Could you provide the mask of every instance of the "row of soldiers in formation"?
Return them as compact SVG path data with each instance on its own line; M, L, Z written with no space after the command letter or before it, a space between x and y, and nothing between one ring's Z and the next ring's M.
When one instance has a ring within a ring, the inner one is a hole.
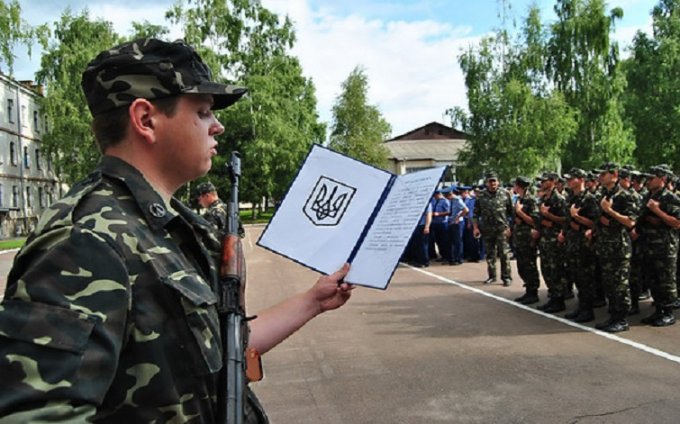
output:
M548 301L537 307L547 313L557 313L566 310L565 299L573 297L573 286L577 289L578 307L564 316L582 324L594 320L593 308L608 304L609 318L594 326L601 330L614 333L629 329L628 317L640 313L638 301L650 292L655 304L655 313L642 319L642 323L657 326L668 326L675 323L673 309L679 309L677 272L680 262L678 255L680 220L680 198L675 192L675 177L669 165L657 165L644 172L609 162L590 172L575 168L562 176L548 171L535 180L525 177L516 177L511 190L500 187L498 176L492 172L485 176L485 187L472 196L466 187L458 188L459 196L451 189L440 190L428 207L412 238L410 257L419 265L424 266L424 244L431 233L443 258L453 264L461 262L454 252L462 252L463 247L454 247L457 231L468 231L485 246L488 276L484 283L489 284L496 282L496 260L500 257L502 282L506 287L512 283L509 253L511 242L517 263L518 273L524 282L525 294L514 300L527 305L538 303L539 273L537 258L540 252L540 272L548 289ZM448 217L447 240L441 232L445 227L438 218L443 216ZM454 203L460 205L461 200L467 212L455 212ZM444 195L450 199L447 213L441 199ZM451 247L443 245L446 239Z

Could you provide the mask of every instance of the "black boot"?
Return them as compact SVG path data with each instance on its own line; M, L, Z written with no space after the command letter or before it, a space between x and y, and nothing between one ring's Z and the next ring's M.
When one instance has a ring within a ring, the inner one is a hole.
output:
M632 297L631 307L628 313L628 316L632 316L636 315L640 313L639 304L637 297Z
M563 298L553 298L552 301L551 305L550 305L543 309L543 312L548 313L555 313L564 311L566 308Z
M577 317L581 311L580 305L578 308L572 311L565 314L564 317L564 318L569 319L573 319Z
M595 318L594 314L592 309L582 309L579 313L574 319L573 317L573 321L579 323L583 323L593 321Z
M651 325L657 327L669 326L675 324L676 319L673 313L673 307L662 307L660 313L651 323Z
M517 302L524 305L528 305L530 304L537 303L539 300L537 293L537 291L533 290L527 290L527 292L523 295L513 300Z
M656 307L656 309L654 313L642 319L641 318L641 323L646 324L651 324L657 320L661 315L661 307Z
M553 298L549 298L546 303L543 304L536 307L537 309L542 311L551 306L553 302Z
M616 313L611 315L609 320L606 322L598 324L594 327L600 330L611 333L616 333L629 330L629 325L625 317L627 313Z

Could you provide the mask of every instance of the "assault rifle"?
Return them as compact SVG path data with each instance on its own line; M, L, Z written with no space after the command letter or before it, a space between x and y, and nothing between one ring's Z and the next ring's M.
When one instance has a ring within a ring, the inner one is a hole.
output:
M252 395L248 393L247 385L248 381L259 381L262 375L259 355L252 349L246 349L248 338L248 330L245 309L245 298L246 272L240 234L238 190L241 171L239 152L232 152L228 167L231 184L231 191L228 205L227 232L223 238L219 288L219 310L223 348L223 366L220 378L218 409L220 423L241 424L245 422L246 404Z

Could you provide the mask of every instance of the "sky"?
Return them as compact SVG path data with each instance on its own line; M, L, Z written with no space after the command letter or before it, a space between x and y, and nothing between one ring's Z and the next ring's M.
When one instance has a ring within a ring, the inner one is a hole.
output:
M444 112L455 106L466 108L466 93L463 74L458 64L458 58L462 52L502 25L499 15L499 0L261 0L264 6L281 15L288 15L295 24L297 42L291 53L300 59L305 76L312 78L317 91L319 117L331 127L331 109L341 90L341 85L355 67L362 67L369 81L368 102L378 108L392 127L392 137L403 134L433 121L450 124ZM131 33L131 21L143 21L170 26L164 19L165 11L174 4L174 0L61 0L56 10L54 0L20 0L23 18L32 24L51 23L59 19L62 11L69 7L75 14L87 7L91 18L102 18L112 22L116 31L124 36ZM651 11L657 0L610 0L607 8L622 7L625 16L617 25L614 37L625 51L637 31L651 32ZM514 21L518 26L530 5L536 3L542 10L543 22L554 22L553 0L511 0L511 11L506 15L505 24L510 29ZM14 76L18 80L31 80L39 66L39 52L30 60L18 48ZM175 27L168 38L181 38L181 32Z

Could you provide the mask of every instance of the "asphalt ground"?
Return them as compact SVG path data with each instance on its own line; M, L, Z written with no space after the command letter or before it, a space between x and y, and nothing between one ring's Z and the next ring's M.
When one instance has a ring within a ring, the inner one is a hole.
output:
M487 273L485 263L467 263L461 266L435 265L422 270L400 265L386 291L357 287L347 306L319 316L264 357L265 380L252 384L274 424L341 423L680 423L680 324L662 329L641 325L640 318L652 313L651 301L641 301L642 314L630 319L631 331L612 335L593 330L594 323L582 326L552 315L511 302L524 291L514 268L514 285L482 285ZM252 314L314 284L319 274L254 245L263 227L247 227L244 242L248 267L248 308ZM14 253L0 254L0 287L9 269ZM596 323L606 318L606 308L598 308ZM539 294L543 302L547 293L543 286ZM568 307L575 307L575 300L569 300Z

